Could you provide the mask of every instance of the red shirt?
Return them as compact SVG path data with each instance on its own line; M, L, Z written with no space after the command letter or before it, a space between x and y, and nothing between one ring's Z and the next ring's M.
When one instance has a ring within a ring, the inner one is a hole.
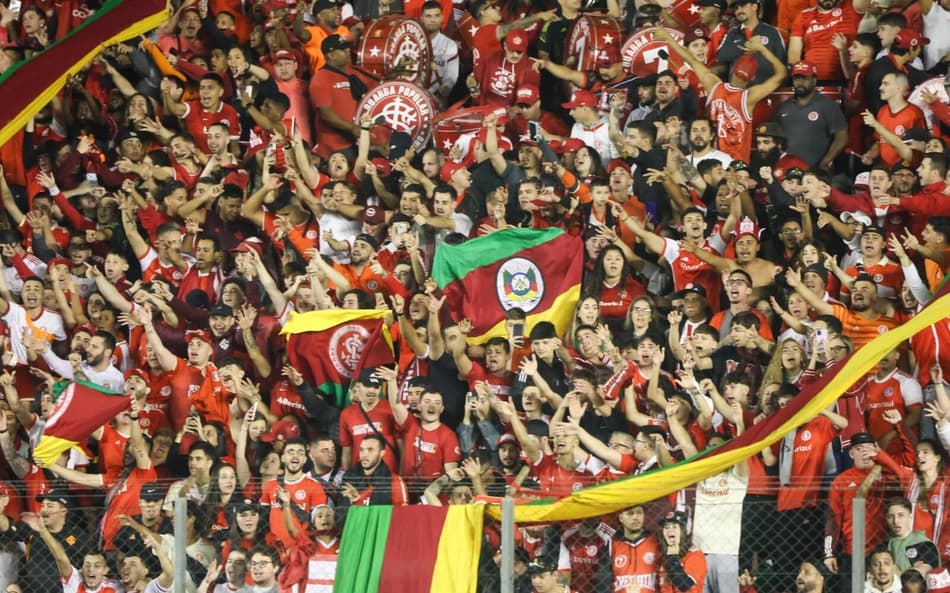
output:
M332 127L324 121L320 114L320 108L329 107L338 116L344 120L350 122L354 121L358 101L352 97L350 80L347 75L328 67L324 67L315 72L311 80L309 90L310 101L314 111L314 118L317 142L315 152L320 157L326 159L334 152L351 147L356 141L350 134Z
M613 591L624 591L630 584L636 584L641 589L656 591L656 573L659 563L659 546L655 536L646 532L641 532L640 537L633 541L624 538L613 540L611 552L613 577L614 575Z
M670 264L672 272L675 290L679 291L690 284L702 286L706 292L708 304L711 310L718 311L720 303L720 294L722 287L720 275L708 264L699 259L693 252L680 249L678 243L670 239L664 239L665 246L663 256ZM722 250L706 239L701 248L717 255L722 255Z
M599 304L601 316L604 321L622 322L626 316L631 303L635 298L647 294L642 286L634 279L628 278L623 285L608 286L605 281L601 287L599 298Z
M803 59L816 67L818 81L841 81L845 79L841 67L838 52L832 43L833 36L839 32L851 39L856 34L860 17L855 11L850 0L846 0L827 13L817 7L807 8L797 15L791 28L791 37L803 38Z
M540 490L559 496L565 496L595 483L595 476L585 471L569 470L560 466L555 456L542 455L539 460L531 468L532 473L538 480Z
M480 61L502 51L502 45L498 38L497 33L498 24L491 24L489 25L479 26L472 41L473 48L472 52L473 58L473 67L477 68Z
M691 577L694 582L692 587L685 591L681 591L676 587L673 584L667 576L666 565L664 561L659 562L658 570L659 590L660 593L701 593L706 578L707 566L705 555L699 550L695 549L690 549L685 555L680 558L682 566L687 575Z
M930 367L936 363L940 364L944 377L950 377L950 316L937 322L926 329L918 333L911 338L910 343L919 367L918 372L918 379L922 385L926 386L932 383L930 375Z
M479 102L484 105L507 107L512 106L515 102L515 91L519 88L527 86L538 86L540 82L540 75L529 58L525 54L516 64L508 61L504 52L497 52L494 54L479 60L473 74L480 85L480 93Z
M480 381L485 381L488 385L489 389L495 396L504 401L508 401L511 387L514 377L513 373L508 373L504 376L499 376L489 373L481 363L473 362L472 367L468 374L464 377L468 384L471 391L475 391L475 384Z
M391 406L387 400L380 400L373 409L365 413L356 407L361 405L355 402L341 412L339 420L339 438L341 446L353 448L352 463L356 464L360 444L367 435L381 433L388 442L395 444L396 428ZM394 453L389 446L385 446L384 461L392 472L397 472L397 461ZM367 415L372 425L366 421Z
M102 434L99 440L99 467L101 472L105 474L113 472L117 474L121 472L124 468L124 455L129 436L123 435L116 430L109 423L102 426Z
M816 506L819 501L819 494L828 446L837 435L837 432L829 419L824 416L818 416L798 429L795 437L792 455L791 480L789 484L779 489L777 509L781 511Z
M877 113L877 118L883 127L903 138L906 132L912 128L929 129L924 114L917 106L907 103L902 109L895 113L888 104L884 104ZM876 133L880 148L880 158L889 168L901 161L901 157L894 148Z
M103 549L108 550L114 550L113 540L121 527L118 518L122 514L132 516L139 514L139 503L141 486L156 481L158 477L155 468L151 466L145 470L135 467L122 482L113 486L115 492L109 501L107 510L103 520L102 531Z
M207 128L211 125L217 123L224 123L228 128L231 140L237 140L241 134L240 119L235 109L222 101L216 111L206 111L198 101L190 101L185 104L187 112L180 118L185 121L185 125L188 131L193 137L197 148L206 153L210 153L207 143Z
M289 482L285 480L273 480L263 485L261 500L261 505L270 508L269 517L270 530L284 545L288 546L292 544L294 540L290 535L284 524L284 514L276 490L281 487L289 492L292 503L295 507L293 514L295 523L298 530L308 529L310 523L309 518L311 512L316 506L326 504L328 499L321 483L308 475L304 475L294 482ZM306 516L306 520L301 521L297 511Z
M872 375L866 383L867 407L866 419L868 431L875 439L879 439L895 428L883 418L884 412L891 409L896 410L900 413L902 418L906 418L906 408L913 406L920 407L922 403L922 393L920 385L913 377L899 370L895 370L882 379ZM887 451L893 455L900 455L903 450L899 438L895 438L890 441Z
M431 430L422 428L421 424L415 416L410 414L404 424L398 426L403 442L401 475L425 478L435 478L445 473L444 463L458 463L462 457L457 436L453 430L441 423L436 428Z
M752 134L752 115L748 111L746 102L747 90L734 87L725 82L721 82L713 87L709 93L707 104L709 118L716 122L718 134L717 148L728 154L734 159L749 162L751 150Z

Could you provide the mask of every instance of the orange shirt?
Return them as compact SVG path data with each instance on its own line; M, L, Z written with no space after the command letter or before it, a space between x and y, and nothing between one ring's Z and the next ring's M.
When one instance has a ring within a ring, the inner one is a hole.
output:
M352 35L348 28L341 25L334 31L330 32L319 25L307 27L307 31L311 34L311 39L304 44L304 49L310 61L310 72L314 73L325 65L326 61L323 55L321 46L323 41L331 34L337 34L352 39Z
M855 351L878 336L883 334L899 325L895 319L881 315L871 321L860 315L840 305L832 305L833 315L842 322L843 329L842 333L853 341Z

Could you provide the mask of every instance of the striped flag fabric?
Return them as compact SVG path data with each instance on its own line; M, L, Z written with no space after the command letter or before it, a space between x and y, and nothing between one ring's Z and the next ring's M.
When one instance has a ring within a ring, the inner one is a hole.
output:
M341 542L333 593L475 593L478 578L478 564L485 505L451 505L446 507L414 506L354 506L349 509Z
M387 310L365 310L331 309L292 315L281 331L288 339L287 352L289 361L302 375L309 384L330 397L329 401L341 409L349 405L348 392L352 378L357 377L363 368L373 368L394 363L391 335L384 321Z
M865 374L877 365L881 359L909 338L947 316L950 305L950 282L946 282L927 306L904 324L879 336L855 352L816 382L808 385L778 413L751 427L743 434L714 449L701 452L695 456L673 465L658 468L642 474L576 491L570 496L553 501L549 499L517 505L515 509L515 521L519 523L579 520L611 513L664 496L724 471L733 465L758 453L819 414ZM501 519L501 507L492 505L486 511L491 518Z
M12 137L63 88L69 77L77 73L107 46L139 36L161 25L168 17L168 6L166 0L106 0L97 12L45 50L13 66L0 75L0 91L4 98L0 110L0 146Z
M97 429L118 414L130 407L130 401L127 396L106 390L100 386L83 381L61 382L54 387L54 405L34 453L35 460L42 466L52 465L62 453L84 441Z
M540 321L552 321L560 334L566 332L579 299L583 267L583 242L557 228L539 229L510 228L494 232L458 245L441 245L435 255L432 276L445 296L446 309L460 314L472 321L473 326L468 338L473 343L481 343L493 337L507 337L504 323L506 311L516 307L526 311L528 328Z

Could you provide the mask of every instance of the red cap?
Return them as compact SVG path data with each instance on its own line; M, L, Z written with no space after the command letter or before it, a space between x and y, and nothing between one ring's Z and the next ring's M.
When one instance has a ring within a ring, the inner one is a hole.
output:
M98 330L95 326L90 323L78 325L72 329L71 336L75 336L78 333L82 331L87 333L91 335L95 335Z
M748 217L744 217L738 224L736 232L736 240L748 235L754 237L757 241L759 238L760 229L757 224Z
M587 145L580 139L571 137L565 140L561 146L562 153L572 153L576 152L582 148L583 148Z
M629 173L631 172L631 167L629 163L622 159L617 158L610 161L608 165L607 170L608 174L612 173L615 169L619 168L623 169Z
M684 36L683 43L684 46L689 46L694 41L698 39L703 39L709 41L710 35L707 29L703 26L696 26L687 30Z
M274 62L284 59L289 60L295 60L297 59L293 52L284 49L280 49L273 54L272 58Z
M57 265L64 265L71 269L74 264L74 262L70 259L63 257L54 257L48 264L48 269L53 269Z
M384 176L388 176L391 172L392 166L390 162L386 159L382 157L375 157L370 161L376 168L379 173Z
M233 253L248 252L252 250L256 252L258 255L262 255L264 246L260 239L256 237L250 237L240 242L237 246L230 251Z
M517 89L515 96L515 104L532 104L540 99L540 93L538 87L534 86L525 86Z
M733 74L742 81L749 82L754 79L758 69L758 61L752 54L744 54L737 59L733 66Z
M136 376L140 378L148 385L150 384L149 377L143 369L137 367L133 367L126 371L124 376L126 381L132 377L132 376Z
M367 224L375 225L382 224L385 220L385 210L377 206L368 206L363 210L362 217L362 221Z
M519 137L519 146L531 146L536 147L539 145L537 141L533 139L527 134L524 134Z
M799 61L793 65L791 74L794 76L817 76L817 68L813 64L803 61Z
M597 67L608 67L620 62L621 58L619 50L614 45L607 45L597 53L595 63Z
M465 168L463 164L457 161L447 160L441 168L440 177L443 182L449 182L452 176L457 171Z
M930 40L913 29L905 28L898 32L893 42L897 46L902 48L911 49L920 46L929 44Z
M598 103L597 98L591 91L581 89L575 92L571 101L562 104L562 107L566 109L572 109L578 107L587 107L596 108Z
M527 36L523 30L513 30L508 32L504 41L505 49L511 51L519 51L523 52L527 50L528 43Z
M191 340L196 339L203 341L213 348L214 348L214 344L212 340L208 331L201 329L197 330L189 330L185 332L186 343L190 343Z
M290 419L283 419L274 423L269 431L260 437L261 442L272 442L277 440L284 441L300 436L300 427Z

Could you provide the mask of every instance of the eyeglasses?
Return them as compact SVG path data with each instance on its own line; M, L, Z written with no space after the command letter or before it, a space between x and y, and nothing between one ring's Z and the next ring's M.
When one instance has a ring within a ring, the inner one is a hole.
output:
M268 565L273 564L273 561L269 559L265 560L248 562L248 566L252 568L257 567L264 567Z
M789 234L793 235L802 234L802 229L798 228L785 228L787 229L782 229L782 233L785 234Z
M847 346L842 345L839 345L835 346L830 346L829 349L832 352L836 352L847 351Z
M614 449L620 448L627 449L632 449L632 447L631 446L624 443L618 442L609 442L607 447Z
M746 280L742 279L730 279L725 283L728 285L743 285L748 286L748 282Z

